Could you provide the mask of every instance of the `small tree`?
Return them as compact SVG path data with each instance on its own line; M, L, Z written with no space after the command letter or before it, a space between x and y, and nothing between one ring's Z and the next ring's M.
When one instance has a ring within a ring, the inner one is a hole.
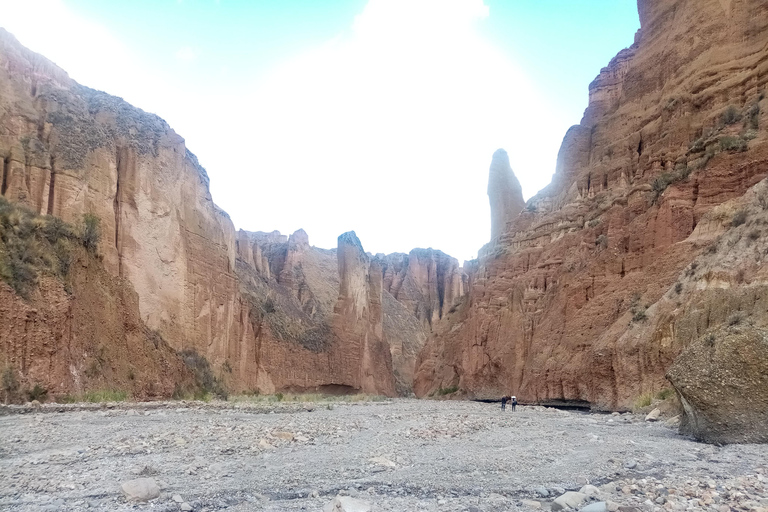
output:
M83 216L83 221L82 242L84 247L90 252L95 254L97 250L101 238L100 221L99 217L91 213L88 213Z

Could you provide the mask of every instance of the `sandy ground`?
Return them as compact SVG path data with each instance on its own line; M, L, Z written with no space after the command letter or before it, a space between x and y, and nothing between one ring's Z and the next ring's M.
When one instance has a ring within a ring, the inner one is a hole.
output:
M768 506L768 445L711 446L694 442L662 424L645 422L641 416L588 414L525 406L502 414L497 404L450 401L397 400L346 404L310 404L311 412L296 404L124 404L111 409L78 410L76 406L63 412L40 411L0 416L0 510L16 511L59 510L140 510L319 511L339 494L364 500L376 510L407 511L493 511L549 509L553 499L568 490L580 490L586 483L598 487L579 507L601 500L612 508L634 506L642 510L731 510L731 506L757 510ZM163 490L158 498L144 503L128 503L119 490L123 482L141 477L153 478Z

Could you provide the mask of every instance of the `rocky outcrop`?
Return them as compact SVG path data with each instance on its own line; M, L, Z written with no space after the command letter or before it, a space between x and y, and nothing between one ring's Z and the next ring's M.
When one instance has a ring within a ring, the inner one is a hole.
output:
M508 223L515 218L524 209L525 205L520 184L511 168L507 152L502 149L498 149L493 156L489 171L488 191L491 213L491 241L495 240L506 231Z
M719 444L768 442L768 330L742 325L733 325L705 335L685 349L669 370L668 377L677 392L683 406L684 413L680 428L681 432L706 442Z
M23 299L7 284L0 281L0 360L4 372L10 372L18 383L18 396L10 400L27 399L21 394L37 386L46 391L49 398L80 394L88 391L111 389L126 391L131 397L138 399L169 397L176 392L195 391L196 383L192 373L158 334L145 326L139 316L138 297L125 281L114 277L104 270L99 260L80 250L75 252L70 267L67 285L52 276L42 275L36 290L27 300Z
M590 104L580 125L571 129L565 137L552 183L537 195L476 262L465 265L468 293L451 316L437 325L420 356L414 387L419 396L456 384L466 396L497 397L510 392L525 402L575 401L609 409L628 408L640 394L666 388L665 373L681 350L701 331L676 316L687 303L669 295L690 270L690 263L714 241L707 233L721 231L723 222L708 217L714 208L742 195L768 174L768 101L764 98L768 77L768 6L756 0L728 3L712 0L693 4L676 0L640 0L641 28L631 48L621 52L590 86ZM704 322L690 303L691 317Z
M92 213L100 219L103 235L100 249L106 268L116 276L127 279L137 292L140 317L150 329L158 331L175 350L194 349L218 365L232 337L237 286L235 275L235 232L230 218L213 204L209 191L207 175L179 136L161 119L133 107L118 98L78 85L51 63L22 47L10 34L0 30L0 156L4 161L2 195L39 213L55 215L67 221L77 222L84 213Z
M360 242L353 231L339 235L337 255L340 281L339 296L335 307L332 325L340 341L349 351L351 356L359 358L359 363L347 366L353 372L350 376L363 391L394 396L395 388L391 355L383 333L382 278L381 262L376 259L371 260L364 251Z
M0 28L0 159L4 163L0 186L3 196L36 212L78 222L86 212L99 218L103 234L99 251L107 270L136 289L140 320L178 351L194 350L209 361L213 372L233 391L324 390L394 393L395 372L400 392L409 393L415 357L427 335L419 322L439 318L444 293L453 298L452 284L444 284L457 269L445 269L445 254L435 263L425 260L424 295L402 300L422 314L418 319L384 289L382 264L362 253L357 262L351 253L360 248L344 243L342 258L337 262L336 252L310 247L307 234L301 229L287 238L279 233L236 232L230 218L212 202L207 174L179 136L161 119L133 107L122 100L77 84L51 62L21 46L12 36ZM14 345L16 334L2 340ZM391 351L386 342L387 333L392 339ZM391 357L398 362L393 371Z
M463 272L457 260L438 250L434 250L430 249L414 249L407 255L399 253L377 256L382 262L384 289L405 306L427 329L440 320L463 294L464 278Z

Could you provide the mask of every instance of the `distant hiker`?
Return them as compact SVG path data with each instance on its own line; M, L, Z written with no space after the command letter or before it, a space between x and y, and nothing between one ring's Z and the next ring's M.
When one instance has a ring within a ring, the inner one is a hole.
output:
M518 403L516 396L511 396L511 406L513 413L515 410L516 406Z
M506 395L502 397L501 402L501 408L503 412L506 408L506 405L508 401L510 401L512 397L506 396Z

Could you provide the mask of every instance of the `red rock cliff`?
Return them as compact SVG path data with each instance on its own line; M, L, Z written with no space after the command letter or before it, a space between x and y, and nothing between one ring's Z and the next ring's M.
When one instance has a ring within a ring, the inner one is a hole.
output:
M604 408L628 407L639 394L666 387L664 372L693 335L670 319L655 318L655 306L684 275L687 266L712 240L699 235L702 220L715 206L739 197L768 174L768 103L764 94L768 79L768 4L760 0L730 1L641 0L639 6L642 27L631 47L619 53L590 86L590 103L581 122L566 133L553 182L529 202L526 210L509 223L494 245L478 261L465 266L469 289L457 311L438 325L421 354L414 387L419 396L456 384L468 396L497 397L510 392L530 402L583 401Z

